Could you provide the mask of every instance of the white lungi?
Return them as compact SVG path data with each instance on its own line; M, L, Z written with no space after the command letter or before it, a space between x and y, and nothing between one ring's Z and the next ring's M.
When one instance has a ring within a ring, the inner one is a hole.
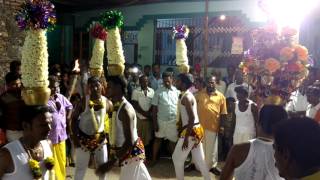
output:
M151 180L151 176L150 176L148 171L143 161L144 160L138 160L140 161L135 161L131 162L128 164L121 167L120 176L119 180Z
M213 167L217 166L218 160L218 133L210 131L205 129L204 132L204 138L203 143L205 156L205 160L208 167L210 169Z
M203 148L201 143L195 148L193 148L195 141L191 139L194 137L189 137L188 146L188 148L183 150L182 149L184 138L179 138L173 154L172 157L175 169L176 174L176 178L179 180L183 180L184 178L184 164L191 150L192 155L192 159L198 169L199 169L205 180L210 180L210 177L209 170L205 162L204 157Z
M86 171L88 167L88 165L90 158L90 152L85 152L84 150L80 148L76 148L76 161L75 176L75 180L83 180L85 176ZM95 159L96 163L98 166L108 161L108 154L107 147L106 145L102 145L104 146L100 149L95 150ZM105 175L99 177L99 180L106 180L106 174L103 174Z

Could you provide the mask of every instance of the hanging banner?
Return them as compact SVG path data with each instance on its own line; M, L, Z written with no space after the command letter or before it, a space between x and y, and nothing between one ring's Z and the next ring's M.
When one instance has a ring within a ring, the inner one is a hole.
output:
M241 37L233 37L232 40L233 38L232 43L231 54L242 54L243 52L243 38Z

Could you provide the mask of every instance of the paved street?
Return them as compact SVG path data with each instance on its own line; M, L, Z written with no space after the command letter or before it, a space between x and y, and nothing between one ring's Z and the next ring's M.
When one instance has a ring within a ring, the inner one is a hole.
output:
M175 175L174 168L172 161L168 159L160 159L158 164L151 168L148 168L150 174L153 180L173 180L175 179ZM185 174L185 180L200 180L204 179L201 176L200 172L194 171L186 173ZM118 180L119 178L120 168L114 168L112 171L107 174L107 179L110 180ZM94 175L94 171L92 169L88 169L87 174L86 172L85 180L94 180L99 179ZM68 175L72 175L74 172L74 168L68 168ZM217 179L213 174L211 179L215 180ZM72 178L67 178L70 179Z

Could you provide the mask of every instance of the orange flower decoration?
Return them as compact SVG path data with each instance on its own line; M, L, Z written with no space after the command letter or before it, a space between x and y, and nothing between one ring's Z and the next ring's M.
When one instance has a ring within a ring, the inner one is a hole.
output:
M286 70L289 72L299 72L303 70L304 68L304 66L300 63L291 63L286 66Z
M281 34L282 36L291 37L296 35L297 34L297 30L293 28L286 26L288 27L284 27L281 32Z
M278 60L277 60L273 58L268 58L270 59L265 60L265 67L269 72L273 73L277 71L281 66Z
M297 45L296 47L295 45L295 51L297 55L298 60L303 61L307 61L308 59L308 52L307 48L301 45Z
M284 61L286 61L291 60L294 56L294 50L292 48L288 47L285 47L281 49L280 52L280 59Z

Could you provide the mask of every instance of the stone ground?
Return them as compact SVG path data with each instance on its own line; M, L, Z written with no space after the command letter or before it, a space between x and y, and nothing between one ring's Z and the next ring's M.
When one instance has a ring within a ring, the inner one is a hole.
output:
M158 163L153 167L152 168L148 168L148 170L153 180L174 180L175 176L174 167L171 159L160 159ZM191 172L185 172L185 180L201 180L203 179L199 171L193 171ZM107 175L107 179L110 180L119 180L120 168L113 168ZM85 180L94 180L99 179L94 175L94 171L92 169L88 169L85 178ZM67 174L72 176L74 172L74 168L68 167L67 170ZM217 180L218 178L212 174L211 173L212 179L213 180ZM66 179L72 179L70 177Z

